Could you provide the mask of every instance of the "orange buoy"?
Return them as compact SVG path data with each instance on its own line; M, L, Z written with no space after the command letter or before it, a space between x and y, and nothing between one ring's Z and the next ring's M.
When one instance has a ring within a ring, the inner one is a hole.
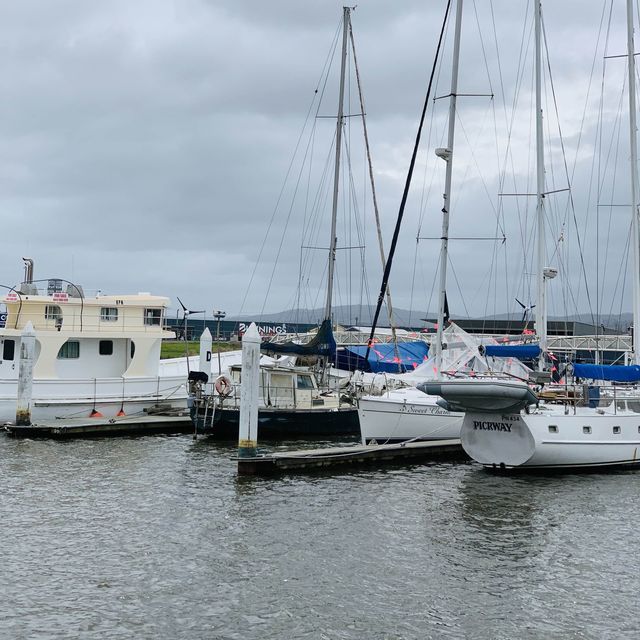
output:
M103 414L98 411L94 408L91 413L89 417L94 418L102 418L104 417Z
M125 411L122 408L116 413L116 417L121 417L126 416L126 415Z

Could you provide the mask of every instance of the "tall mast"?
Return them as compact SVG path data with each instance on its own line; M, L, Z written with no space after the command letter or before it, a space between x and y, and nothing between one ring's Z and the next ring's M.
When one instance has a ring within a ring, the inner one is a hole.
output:
M631 185L632 239L633 251L633 339L634 364L640 364L640 233L640 225L638 219L637 184L637 144L636 113L634 39L634 16L632 0L627 0L627 37L628 59L629 109L630 139Z
M440 281L438 317L436 339L436 377L441 378L442 358L442 342L444 326L444 315L446 295L446 276L448 257L448 244L450 201L452 175L456 109L461 27L462 17L462 0L457 0L452 63L451 89L450 96L447 149L436 149L436 154L446 161L445 190L443 195L441 248L440 259Z
M336 127L335 163L334 172L334 182L332 208L331 231L329 251L327 294L325 309L325 319L331 319L333 285L336 255L337 236L336 235L339 181L342 138L342 133L344 122L344 108L343 110L347 47L350 18L350 7L343 7L343 30L342 49L341 68L338 111Z
M536 135L536 162L537 174L536 203L537 239L537 295L536 318L536 330L539 340L540 352L539 369L543 370L544 356L547 350L547 316L544 273L545 263L544 185L543 117L542 108L542 86L541 82L542 64L541 39L541 5L540 0L535 0L534 4L535 42L535 67Z

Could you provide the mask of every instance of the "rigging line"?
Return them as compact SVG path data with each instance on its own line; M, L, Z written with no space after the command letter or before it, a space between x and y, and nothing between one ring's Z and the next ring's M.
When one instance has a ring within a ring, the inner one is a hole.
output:
M555 87L551 70L550 58L545 23L543 18L542 23L542 30L545 49L547 56L547 68L557 124L562 154L563 166L568 184L571 185L569 171L566 156L566 152L559 117ZM576 241L578 245L580 258L581 268L585 284L585 290L588 304L593 323L595 324L592 301L588 285L588 281L582 246L582 241L577 223L574 200L572 191L569 188L569 205L575 225L576 231Z
M320 226L319 217L319 212L321 209L323 194L326 202L327 193L326 188L328 179L330 160L331 154L334 148L335 138L334 138L325 161L324 169L320 180L320 184L313 202L309 222L309 241L311 242L318 235ZM301 170L293 195L285 228L285 232L294 207L295 199L302 174ZM301 270L303 275L307 272L307 268L311 268L314 260L313 256L304 259ZM270 286L274 276L277 263L277 258L272 271ZM279 257L285 234L282 234L278 257ZM268 295L268 290L263 303L265 305ZM304 245L305 239L303 231L302 245Z
M609 209L607 229L604 252L604 267L602 271L602 289L605 290L605 284L608 265L608 259L609 255L608 251L610 244L612 224L613 209ZM619 126L617 127L616 146L614 157L619 159L620 137L622 128L621 124L621 120L618 120ZM613 172L611 192L615 194L615 187L617 183L618 166L618 162L613 162ZM605 300L601 300L598 311L600 312L603 304Z
M445 29L447 24L451 0L447 0L447 5L438 43L433 67L431 73L414 147L406 180L399 211L389 252L386 263L373 321L370 335L365 356L365 361L367 361L369 356L371 345L375 332L377 322L386 290L403 216L410 185L416 160L422 129L428 105L435 73L436 69L436 64L440 51Z
M492 199L486 182L482 174L481 168L478 162L477 156L473 150L474 145L471 145L469 137L463 123L462 118L458 117L458 123L462 131L464 137L468 144L471 157L476 168L482 185L496 219L498 218L498 212ZM478 133L478 139L481 135L484 128L484 119L483 122ZM469 165L467 165L467 169L465 171L464 177L461 182L464 183L469 170ZM500 230L504 236L506 231L502 228Z
M633 223L629 223L629 231L626 236L625 249L621 259L617 276L615 288L611 297L611 302L609 312L609 317L613 316L613 307L615 303L615 300L622 275L623 281L620 292L621 293L620 300L620 307L619 314L621 315L622 311L623 297L626 281L627 269L624 268L627 263L629 255L630 241L632 235L631 228Z
M326 208L327 204L330 174L334 152L336 139L335 134L325 157L323 172L320 177L320 181L314 197L311 209L311 214L306 221L308 228L303 234L302 242L310 244L318 241L323 222L322 213ZM315 260L315 256L311 254L307 254L303 266L303 273L310 273Z
M475 0L471 3L473 4L474 14L478 31L478 35L480 40L481 49L485 66L487 73L487 79L491 93L491 98L493 98L493 88L489 71L489 66L485 46L484 40L482 36L482 30L480 26L478 13L476 4ZM480 95L478 94L465 94L468 95Z
M448 262L455 280L465 313L468 318L470 315L466 305L463 293L455 270L451 256L449 254L448 258Z
M350 27L349 32L353 55L354 67L361 110L366 155L372 194L372 198L379 245L382 268L384 268L386 261L376 192L366 121L366 111L363 94L356 53L354 38L352 29ZM387 300L387 311L394 344L395 355L399 358L395 321L393 317L393 311L390 287L387 286L386 296Z
M317 99L318 105L316 110L316 114L325 91L326 83L326 77L319 97L318 95L318 88L322 83L322 79L326 69L328 74L328 70L331 66L330 62L333 58L335 54L335 44L330 48L321 73L315 88L314 95L310 104L290 162L286 172L284 181L274 207L271 218L252 271L238 314L242 313L254 278L257 270L273 224L278 211L280 202L283 196L288 179L297 155L298 149L310 118L310 116ZM334 38L334 42L337 42L338 34ZM339 26L336 33L339 34Z

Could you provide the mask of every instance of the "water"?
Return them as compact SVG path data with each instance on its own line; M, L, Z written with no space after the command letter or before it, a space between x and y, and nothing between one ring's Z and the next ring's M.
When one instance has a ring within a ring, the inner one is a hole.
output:
M492 476L472 464L448 464L266 479L236 477L230 448L184 436L59 442L0 438L1 505L0 632L1 638L352 639L467 638L636 638L640 561L637 527L640 475L631 473L518 478Z

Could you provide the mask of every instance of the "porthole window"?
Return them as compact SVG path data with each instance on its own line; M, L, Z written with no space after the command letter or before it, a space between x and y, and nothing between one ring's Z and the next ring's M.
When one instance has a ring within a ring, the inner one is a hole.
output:
M548 429L549 431L549 433L558 433L558 429L557 425L549 425Z
M586 434L591 434L592 432L592 427L590 426L583 426L583 433Z
M619 426L613 426L613 434L620 434L621 432L621 427Z
M99 340L99 355L113 355L113 341L109 340Z

